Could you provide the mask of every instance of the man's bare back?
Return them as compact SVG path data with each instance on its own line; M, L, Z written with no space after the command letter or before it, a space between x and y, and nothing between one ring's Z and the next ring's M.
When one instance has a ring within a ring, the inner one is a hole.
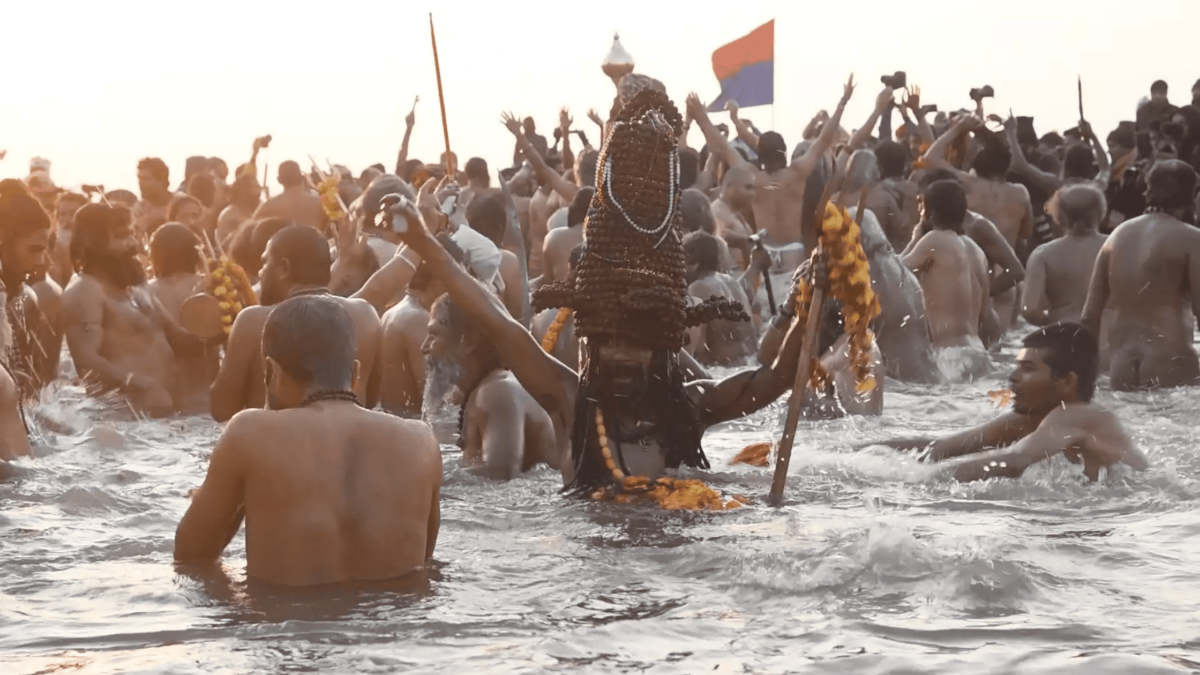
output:
M226 428L213 453L208 474L176 532L175 558L182 562L214 561L241 525L243 508L246 526L247 576L270 583L298 586L396 578L422 568L432 556L439 528L439 499L442 465L439 449L428 426L363 409L349 402L323 401L301 408L278 411L250 410L237 415Z
M1192 346L1195 324L1185 319L1190 302L1194 314L1200 310L1200 253L1200 230L1165 214L1152 213L1124 222L1108 238L1097 257L1084 314L1084 323L1094 332L1098 331L1101 313L1106 306L1113 311L1112 329L1109 334L1111 353L1111 384L1116 391L1200 384L1200 363Z
M935 348L973 346L978 339L980 320L986 307L988 281L986 259L982 251L969 237L945 230L935 230L926 234L904 261L918 276L924 295L927 322L930 329L932 343Z
M380 353L380 403L383 409L391 414L412 418L419 417L421 413L425 383L425 358L421 351L421 347L428 335L429 312L410 295L386 312L382 320L382 347Z
M1066 236L1038 247L1029 257L1023 300L1023 312L1032 325L1043 325L1048 323L1071 322L1078 323L1082 316L1095 262L1108 236L1092 231L1088 236Z
M754 325L749 322L734 322L717 320L696 329L699 334L698 343L694 345L693 354L702 365L737 365L757 351L756 332ZM747 295L738 282L728 275L717 272L696 281L689 286L689 293L700 302L715 296L741 303L744 308L749 306Z
M510 480L542 462L558 471L569 459L569 446L559 447L553 424L548 414L525 390L511 373L505 370L498 370L485 378L471 394L466 404L463 434L464 463L477 473L499 480Z

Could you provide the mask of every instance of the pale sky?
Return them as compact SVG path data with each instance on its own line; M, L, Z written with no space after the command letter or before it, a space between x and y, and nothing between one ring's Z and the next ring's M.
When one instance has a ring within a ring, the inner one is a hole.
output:
M782 2L678 3L614 0L603 3L363 2L283 3L258 0L183 2L115 1L6 2L0 46L4 82L0 105L0 148L9 150L0 177L25 176L34 155L52 159L54 181L69 188L88 182L136 190L135 162L143 156L160 156L170 165L172 188L182 180L185 157L194 154L223 157L232 168L247 159L254 136L270 133L275 140L262 159L271 165L272 186L278 162L293 158L307 168L306 155L360 169L376 161L392 168L413 96L421 97L410 157L435 162L443 144L427 16L434 10L452 147L461 160L482 155L494 169L511 163L513 139L498 121L503 110L536 117L540 132L550 138L559 107L566 104L594 144L599 142L597 129L585 116L590 106L607 113L615 90L599 69L615 30L637 63L636 70L662 80L681 109L688 90L709 101L720 91L711 68L711 52L772 18L776 19L775 106L744 111L760 130L779 130L791 147L817 109L834 107L848 73L861 82L842 122L848 130L861 126L880 89L879 76L902 68L923 91L923 100L946 109L969 106L968 89L990 83L998 93L988 111L1033 116L1039 134L1076 124L1076 74L1083 76L1085 111L1102 138L1121 119L1132 119L1137 101L1159 77L1170 84L1172 102L1186 103L1200 71L1192 32L1200 25L1200 2L1185 0L1083 3L1048 0L925 0L919 3L850 2L825 4Z

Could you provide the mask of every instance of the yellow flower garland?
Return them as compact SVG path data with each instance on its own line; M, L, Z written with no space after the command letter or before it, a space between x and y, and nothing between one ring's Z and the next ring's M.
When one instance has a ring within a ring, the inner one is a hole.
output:
M572 309L563 307L559 310L554 320L548 329L541 343L542 348L544 352L548 353L552 352L557 343L561 332L572 313Z
M850 336L849 363L858 383L856 388L859 393L870 391L876 384L870 374L873 340L868 325L882 310L870 283L869 264L862 246L860 228L844 209L839 209L831 203L827 203L819 239L829 270L830 296L841 301L846 333ZM813 288L806 280L800 280L796 311L797 319L803 325L806 321L812 302ZM830 380L820 361L820 355L815 355L810 386L818 392L826 387Z
M258 303L253 287L243 269L223 255L218 261L207 259L207 266L210 271L206 278L206 292L218 300L222 316L223 330L227 335L231 332L233 321L243 308Z
M338 221L345 215L342 210L340 205L338 193L339 180L336 174L323 181L318 187L322 207L331 221Z

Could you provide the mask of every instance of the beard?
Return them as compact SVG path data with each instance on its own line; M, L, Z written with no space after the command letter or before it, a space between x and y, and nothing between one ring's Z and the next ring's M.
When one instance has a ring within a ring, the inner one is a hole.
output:
M448 408L454 407L456 403L449 400L456 389L463 370L456 361L442 357L426 357L426 380L422 405L422 418L430 422L440 415Z
M636 401L646 397L649 387L649 376L646 369L636 364L629 364L601 363L597 371L596 383L602 391L611 396L624 399Z
M92 268L101 272L108 277L111 282L123 289L141 285L146 282L147 278L146 272L137 256L136 250L131 250L127 252L116 254L109 252L97 253L93 252L88 255L92 262Z

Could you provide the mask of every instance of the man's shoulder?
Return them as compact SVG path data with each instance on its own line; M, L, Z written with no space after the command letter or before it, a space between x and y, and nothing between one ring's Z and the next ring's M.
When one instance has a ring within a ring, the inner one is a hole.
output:
M76 274L62 294L62 300L65 306L74 306L86 302L103 302L106 293L101 283L94 277L84 274Z

